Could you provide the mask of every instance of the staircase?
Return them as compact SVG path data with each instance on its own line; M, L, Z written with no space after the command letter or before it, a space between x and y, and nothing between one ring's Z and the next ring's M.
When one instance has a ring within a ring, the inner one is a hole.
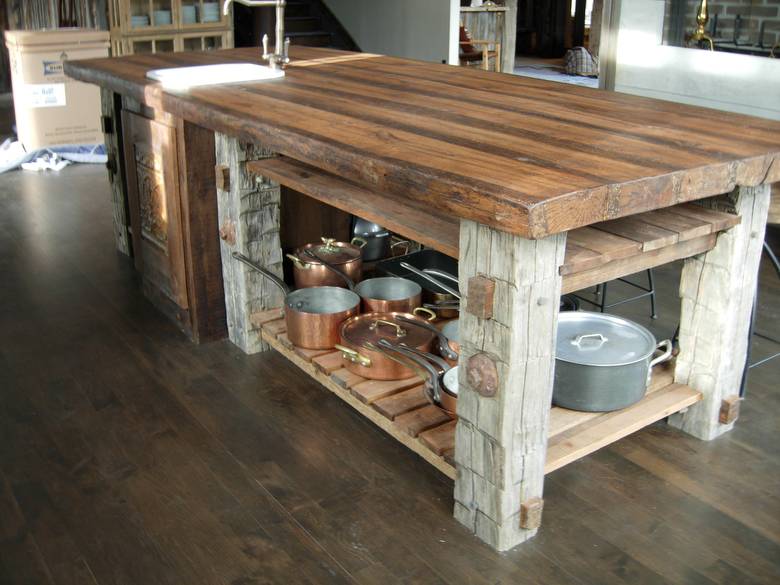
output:
M355 51L360 50L347 32L321 0L288 0L285 9L285 36L290 39L291 44L318 47L327 47Z

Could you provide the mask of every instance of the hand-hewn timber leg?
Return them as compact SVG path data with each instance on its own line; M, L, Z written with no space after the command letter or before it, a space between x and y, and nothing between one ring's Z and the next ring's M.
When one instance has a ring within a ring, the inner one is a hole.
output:
M470 221L461 221L459 284L466 293L466 303L460 317L460 357L458 413L455 454L457 473L455 485L455 517L483 540L499 550L506 550L534 536L539 521L553 380L555 342L561 285L559 270L564 258L566 235L560 234L539 240L530 240L494 230ZM493 295L492 306L485 300L486 292Z
M129 223L127 215L127 206L125 190L125 183L123 179L123 158L120 151L121 138L119 134L120 112L115 109L115 95L113 91L101 88L101 111L105 144L107 157L107 165L112 201L112 210L116 249L126 255L130 255L130 241L127 228Z
M271 157L273 153L255 145L240 142L236 139L217 133L215 139L217 173L218 219L220 228L222 265L229 339L248 354L268 349L250 318L252 314L282 305L283 295L273 284L256 272L231 257L232 252L237 251L278 275L282 276L282 257L279 228L280 188L277 183L256 178L245 171L245 161Z
M769 200L770 185L755 187L740 187L731 194L703 201L707 205L739 214L743 218L740 224L720 234L715 247L708 252L686 259L679 288L681 298L680 349L675 372L675 381L690 386L703 394L703 400L686 411L670 418L670 423L701 439L710 440L733 428L733 416L727 416L720 422L720 411L724 401L729 405L738 394L746 357L748 330L764 236Z

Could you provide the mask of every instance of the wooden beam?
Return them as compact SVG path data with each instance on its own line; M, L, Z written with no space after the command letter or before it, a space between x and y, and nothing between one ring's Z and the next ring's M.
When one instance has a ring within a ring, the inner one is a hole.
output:
M710 440L733 428L733 417L728 417L729 422L722 424L720 420L721 407L724 400L738 393L746 359L749 327L769 205L770 185L756 187L740 187L730 194L701 202L719 210L729 210L743 217L740 224L718 235L716 244L709 252L686 259L682 273L679 292L682 300L680 323L680 347L675 374L675 382L688 385L702 393L703 400L683 413L671 417L670 423L701 439Z
M255 271L231 257L233 251L239 252L278 275L282 276L282 257L279 228L280 184L253 175L247 171L247 161L275 156L272 151L220 134L215 134L216 164L228 170L230 181L221 184L229 189L217 189L218 221L223 237L220 243L228 333L231 341L248 354L266 350L268 346L261 338L259 327L251 319L252 315L282 305L283 295L279 289Z
M131 255L131 246L128 230L129 222L124 173L124 161L121 152L122 139L121 134L121 116L116 104L119 100L115 99L115 93L109 89L101 88L101 107L104 132L104 141L108 160L107 167L112 203L112 216L116 249L124 255Z
M484 541L499 550L506 550L532 537L537 530L533 522L523 526L521 503L542 496L547 438L553 381L554 346L562 278L559 273L564 257L566 235L561 234L534 241L515 236L464 219L461 224L459 277L462 291L469 297L472 278L479 273L495 281L495 301L490 319L482 319L465 310L460 317L460 373L455 455L457 474L455 485L455 517ZM489 360L495 367L497 387L486 392L482 377L468 375L468 365L476 360Z

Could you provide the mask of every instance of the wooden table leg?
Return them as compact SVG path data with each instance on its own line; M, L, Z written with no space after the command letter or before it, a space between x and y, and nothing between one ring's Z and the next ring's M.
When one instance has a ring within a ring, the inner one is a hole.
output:
M740 224L720 234L715 247L708 252L685 260L680 286L681 305L680 350L676 365L675 381L690 386L703 394L703 400L686 411L670 417L670 423L701 439L710 440L732 428L746 356L750 318L762 249L769 202L770 186L765 185L757 187L740 187L730 194L702 201L703 205L739 214L742 219ZM724 416L720 415L723 407L726 411Z
M217 133L215 138L218 209L221 243L221 255L229 339L248 354L267 350L268 346L261 338L259 329L252 324L250 315L282 305L283 295L279 289L255 271L232 258L232 252L237 251L276 274L282 276L282 255L279 230L280 184L267 180L256 180L254 176L246 172L245 165L247 161L271 157L273 153L258 146L241 142L234 138Z
M483 540L499 550L506 550L532 537L539 526L554 365L554 351L561 284L559 270L564 258L566 233L539 240L529 240L498 231L470 221L462 221L460 230L460 287L466 294L465 310L460 315L460 340L461 344L459 392L455 455L457 474L455 485L455 517Z

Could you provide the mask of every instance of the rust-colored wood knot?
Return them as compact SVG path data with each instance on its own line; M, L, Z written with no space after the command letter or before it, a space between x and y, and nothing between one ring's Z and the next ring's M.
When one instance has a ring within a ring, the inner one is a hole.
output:
M496 395L499 384L497 368L495 363L486 353L478 353L468 358L466 370L468 384L483 397L492 397Z
M225 165L219 164L215 166L215 178L216 188L223 191L230 191L230 168Z
M540 527L541 523L543 507L543 499L538 497L534 497L521 504L520 523L521 528L528 529L536 529Z
M235 245L236 241L236 231L235 224L231 219L226 219L221 226L219 230L219 234L221 239L227 243L231 247Z
M466 311L482 319L488 319L492 317L493 313L493 303L495 287L495 280L481 275L469 278L468 283L466 306Z
M737 420L739 414L741 398L737 395L733 395L722 400L722 401L719 413L719 422L722 424L730 424Z

